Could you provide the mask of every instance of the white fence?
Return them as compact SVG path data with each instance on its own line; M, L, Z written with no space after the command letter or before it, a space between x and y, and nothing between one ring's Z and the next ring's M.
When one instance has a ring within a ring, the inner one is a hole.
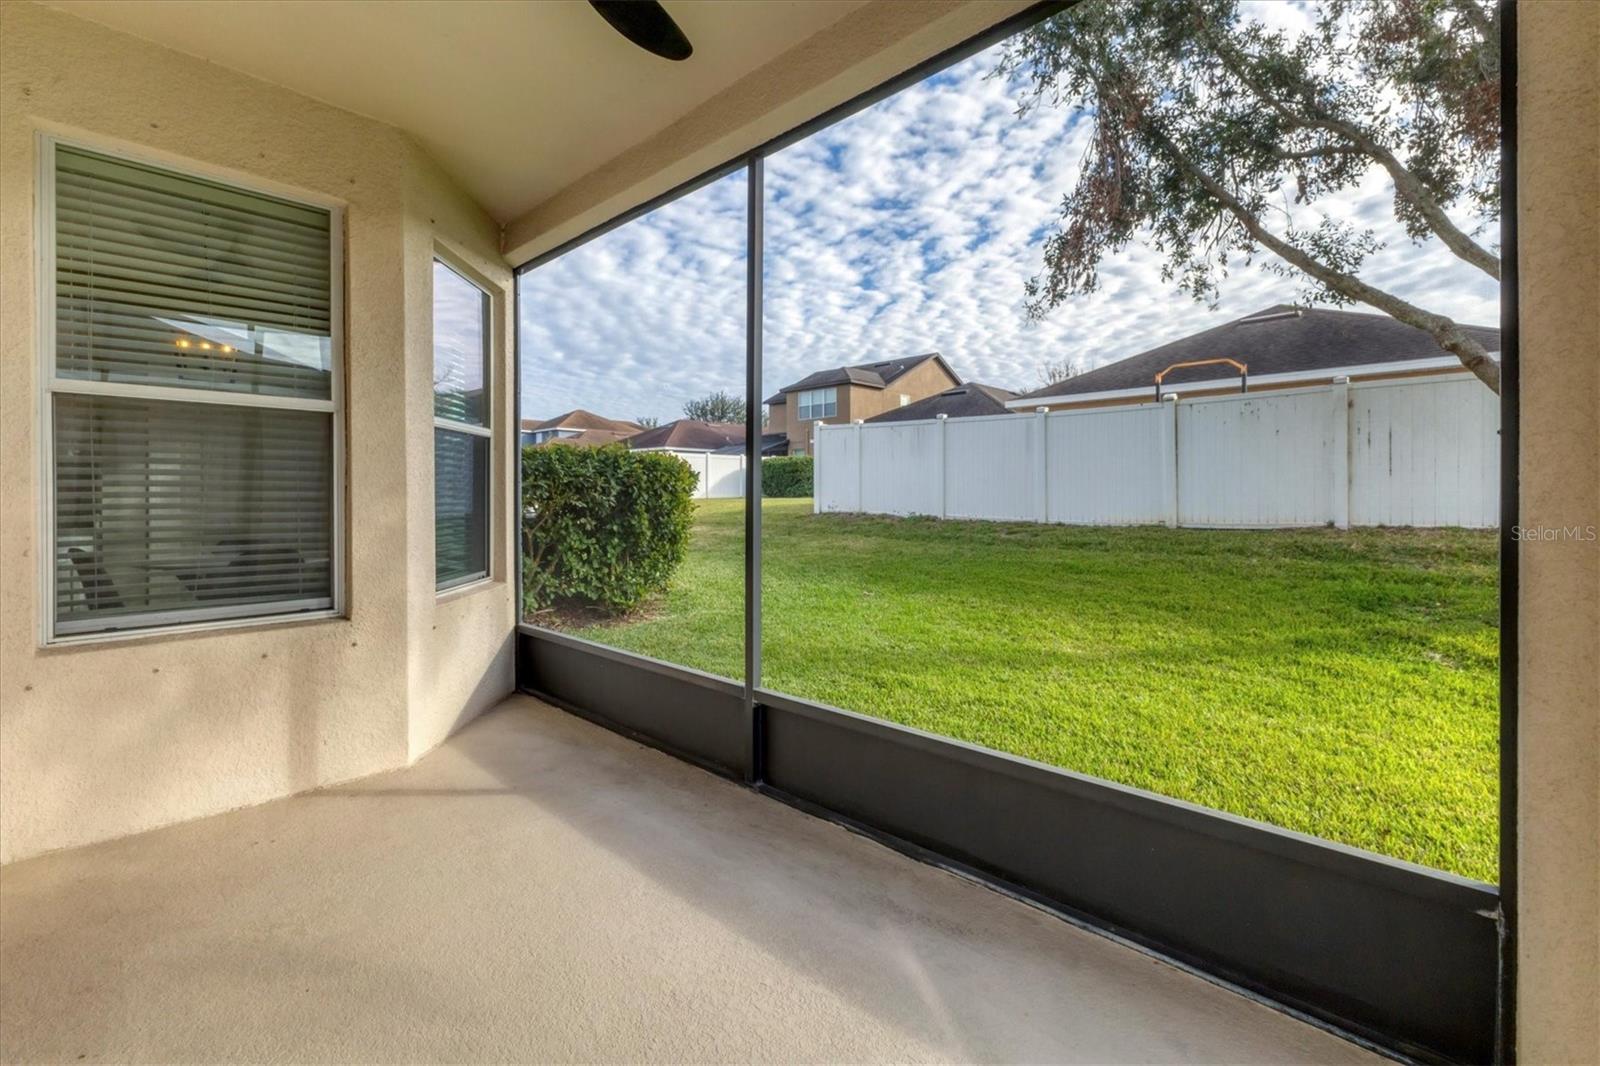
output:
M1498 521L1499 418L1497 397L1469 374L1334 385L1061 412L875 424L817 425L814 441L815 510L1103 525L1148 524L1241 528L1364 525L1493 527Z
M640 449L673 455L685 462L698 477L697 487L694 494L695 498L738 498L744 496L744 454L735 455L668 449Z

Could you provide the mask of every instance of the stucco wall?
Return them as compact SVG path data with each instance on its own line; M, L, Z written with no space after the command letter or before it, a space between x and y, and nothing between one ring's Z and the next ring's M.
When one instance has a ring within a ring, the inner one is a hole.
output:
M509 275L498 255L498 229L399 131L70 16L13 0L0 5L0 518L0 862L183 820L403 764L442 737L452 725L511 689L509 547L502 537L495 554L496 581L436 602L432 586L431 248L441 241L499 286L502 322L509 302ZM342 203L346 224L348 618L40 649L37 532L40 468L35 331L34 133L41 129L127 149L179 167ZM502 413L510 411L509 376L501 332ZM497 452L505 462L510 441L502 434Z
M1600 544L1582 539L1524 541L1519 548L1518 1050L1525 1063L1600 1063L1600 662ZM1521 350L1521 524L1526 527L1600 527L1600 163L1600 5L1544 2L1519 4L1519 279Z
M426 492L412 492L408 501L413 545L407 556L411 570L410 622L408 752L413 759L427 752L470 718L492 706L514 687L514 561L504 476L515 461L515 406L512 345L514 329L510 274L498 252L499 228L465 197L426 154L408 140L405 161L408 360L412 363L407 381L408 425L427 428L409 437L411 470L431 471L433 454L432 411L432 259L441 252L493 293L495 390L490 399L496 413L491 477L496 490L492 508L490 581L470 588L434 595L434 503L431 480L424 481Z

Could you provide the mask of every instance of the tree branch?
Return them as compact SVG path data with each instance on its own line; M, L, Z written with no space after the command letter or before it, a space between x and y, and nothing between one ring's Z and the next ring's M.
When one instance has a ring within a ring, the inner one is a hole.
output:
M1203 12L1196 10L1196 21L1201 33L1219 56L1225 67L1260 99L1284 118L1301 126L1319 129L1344 137L1388 172L1398 195L1412 205L1442 243L1460 258L1499 281L1501 274L1500 260L1453 223L1423 182L1387 148L1357 125L1330 115L1317 103L1304 83L1300 83L1300 96L1308 114L1293 112L1250 72L1239 51L1214 32Z
M1128 93L1107 57L1088 55L1079 39L1069 37L1066 46L1088 65L1098 89L1115 97L1118 108L1172 163L1191 175L1217 204L1234 217L1254 240L1285 261L1340 294L1378 309L1398 321L1426 331L1445 350L1455 354L1460 362L1495 393L1500 393L1500 368L1486 350L1449 317L1431 313L1401 298L1370 285L1351 274L1326 265L1297 246L1268 230L1254 213L1206 169L1194 162L1148 113L1146 106Z
M1339 154L1360 154L1358 149L1352 146L1336 145L1326 145L1309 149L1293 151L1281 151L1274 153L1277 158L1284 160L1294 160L1313 159L1321 156Z
M1257 217L1211 174L1196 164L1152 121L1142 119L1146 132L1178 165L1190 173L1222 207L1232 214L1253 238L1284 260L1335 291L1382 311L1399 321L1427 331L1442 348L1455 354L1462 364L1497 394L1501 391L1499 366L1483 347L1450 318L1429 312L1397 296L1374 287L1349 274L1323 264L1300 248L1265 228Z

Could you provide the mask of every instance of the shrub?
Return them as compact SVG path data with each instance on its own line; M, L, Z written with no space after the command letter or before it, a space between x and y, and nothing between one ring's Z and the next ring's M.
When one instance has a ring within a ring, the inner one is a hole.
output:
M762 462L762 495L769 498L793 498L810 497L813 493L813 459L809 456L770 457Z
M525 448L522 469L524 606L529 611L572 601L618 613L635 607L648 596L662 590L686 554L697 476L683 460L669 454L631 451L621 444L595 448L560 445Z

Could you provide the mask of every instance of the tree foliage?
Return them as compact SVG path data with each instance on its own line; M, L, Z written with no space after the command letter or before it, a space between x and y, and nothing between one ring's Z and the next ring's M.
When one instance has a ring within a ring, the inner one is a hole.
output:
M1057 384L1077 376L1083 372L1083 368L1078 364L1069 358L1063 358L1059 360L1047 362L1037 369L1037 376L1041 386L1046 387Z
M746 415L746 403L744 399L724 391L720 390L697 399L690 401L683 406L683 413L686 418L703 421L721 423L744 422Z
M646 415L648 416L637 416L633 421L643 429L651 429L659 427L660 423L659 417Z
M1301 221L1320 198L1359 185L1376 167L1392 188L1396 216L1413 240L1437 238L1443 250L1498 279L1501 262L1483 237L1500 212L1499 12L1489 0L1323 0L1313 31L1295 36L1243 18L1237 0L1095 0L1038 24L1009 41L996 73L1028 84L1019 112L1046 105L1084 108L1092 123L1087 151L1045 247L1044 270L1027 284L1031 311L1042 316L1072 295L1094 291L1102 258L1140 239L1164 256L1163 278L1197 299L1214 301L1231 264L1268 252L1277 268L1307 282L1306 299L1341 305L1360 302L1425 331L1498 392L1498 365L1453 320L1409 302L1360 274L1367 257L1383 246L1374 232L1328 214L1311 226Z

